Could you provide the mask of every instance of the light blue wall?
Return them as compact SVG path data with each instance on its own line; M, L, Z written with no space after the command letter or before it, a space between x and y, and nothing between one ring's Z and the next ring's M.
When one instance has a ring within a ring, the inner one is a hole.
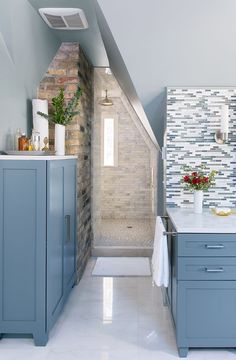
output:
M235 44L236 34L236 0L206 0L202 1L192 0L147 0L121 0L117 1L105 0L98 0L121 54L135 88L144 108L148 118L161 146L162 144L165 108L165 96L164 87L169 86L236 86L236 48Z
M11 139L17 127L19 127L26 131L31 129L31 99L36 96L37 87L42 77L49 65L60 44L60 42L50 31L37 14L35 9L25 0L18 1L14 0L0 1L0 104L1 108L0 119L0 149L5 149L11 147Z

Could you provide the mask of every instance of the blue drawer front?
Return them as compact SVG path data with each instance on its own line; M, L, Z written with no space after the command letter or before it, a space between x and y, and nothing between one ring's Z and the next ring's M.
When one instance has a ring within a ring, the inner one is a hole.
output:
M206 257L199 258L195 257L178 257L178 280L236 280L236 258L232 257L219 257L215 258L211 257L210 258Z
M212 257L223 256L236 256L236 234L178 234L178 256L198 256L209 257L214 256Z

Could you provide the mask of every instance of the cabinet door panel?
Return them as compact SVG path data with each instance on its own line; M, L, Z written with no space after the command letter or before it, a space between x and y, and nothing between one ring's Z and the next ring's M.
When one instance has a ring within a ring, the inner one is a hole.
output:
M48 313L49 319L53 316L63 297L63 271L64 233L64 198L63 194L64 188L64 172L63 163L60 161L50 161L48 164L48 187L47 196L48 200L47 213L47 284L48 292Z
M46 161L18 161L2 161L0 164L0 196L1 200L0 205L0 254L1 258L0 263L0 332L19 332L19 328L24 332L32 333L38 328L40 323L45 329L45 282L46 260L46 235L45 231L46 225Z
M68 286L72 278L75 273L75 243L76 221L76 164L73 160L73 162L66 162L64 169L64 213L65 227L64 250L64 284L65 288Z
M177 336L178 346L200 347L209 346L213 347L236 346L236 281L178 281L178 313Z

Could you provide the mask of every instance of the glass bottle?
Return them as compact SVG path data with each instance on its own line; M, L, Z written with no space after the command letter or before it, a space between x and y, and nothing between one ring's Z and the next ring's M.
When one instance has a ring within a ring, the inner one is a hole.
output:
M30 138L28 141L28 151L33 151L32 141Z
M31 143L32 141L32 150L35 151L40 151L40 133L33 129L32 132Z
M28 149L28 140L25 133L22 133L21 137L18 140L18 145L19 143L18 147L19 151L27 151Z
M14 139L14 150L17 150L15 151L19 150L19 143L18 141L22 134L22 130L19 128L17 128Z

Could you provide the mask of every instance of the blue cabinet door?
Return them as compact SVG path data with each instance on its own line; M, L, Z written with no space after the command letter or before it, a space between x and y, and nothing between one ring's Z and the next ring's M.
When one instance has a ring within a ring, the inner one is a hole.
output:
M48 162L47 169L47 308L48 328L50 329L59 316L67 296L75 281L75 237L76 215L76 160L56 160Z
M64 172L63 161L51 161L47 163L47 312L48 328L50 329L57 318L62 305L64 288L63 280L64 266L63 260L64 244Z
M64 222L65 226L64 243L64 288L65 296L70 290L75 281L76 257L75 258L76 240L76 178L76 163L73 159L72 161L67 161L64 167Z
M0 162L0 273L0 333L29 333L33 335L38 343L44 343L47 337L45 319L45 304L46 294L45 287L46 265L46 216L45 212L46 208L46 161L7 161L5 160Z
M236 347L236 281L178 281L178 318L176 330L177 332L177 341L178 347Z

